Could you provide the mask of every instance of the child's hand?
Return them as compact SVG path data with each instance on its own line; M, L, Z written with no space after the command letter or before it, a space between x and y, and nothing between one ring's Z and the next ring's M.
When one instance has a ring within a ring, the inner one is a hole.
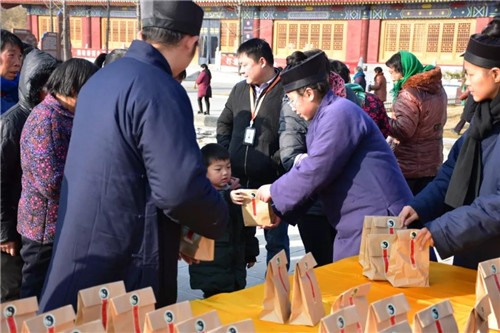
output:
M245 195L237 190L234 190L230 192L230 196L233 203L237 205L243 205L245 202Z
M255 264L255 262L250 262L248 263L247 264L247 268L250 268L254 266Z
M195 264L199 264L200 262L200 261L190 257L184 254L179 252L178 261L183 260L189 265Z
M418 231L416 238L415 236L415 242L418 247L419 245L419 249L422 250L426 247L429 246L433 247L434 246L434 242L432 236L430 232L427 228L424 228Z
M240 179L235 177L231 177L229 185L231 190L236 190L240 188L241 188L240 181Z

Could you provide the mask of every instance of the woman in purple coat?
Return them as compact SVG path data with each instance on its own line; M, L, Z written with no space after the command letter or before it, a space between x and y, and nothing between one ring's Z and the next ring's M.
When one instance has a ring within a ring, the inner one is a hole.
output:
M264 201L273 200L275 211L289 219L299 217L317 196L322 202L328 219L337 232L334 244L333 261L359 254L362 225L365 215L397 215L407 199L413 197L397 164L396 160L379 129L369 116L359 107L343 98L336 97L329 89L325 68L329 64L325 54L321 52L306 59L290 65L281 73L281 79L292 109L310 123L306 138L307 154L297 157L291 170L272 184L262 186L259 190L258 197Z
M196 81L196 85L198 86L198 103L199 109L198 114L202 114L209 115L210 109L210 103L208 99L212 97L211 84L210 86L211 80L211 73L206 64L201 65L202 70L199 75ZM206 109L203 113L202 99L205 98Z

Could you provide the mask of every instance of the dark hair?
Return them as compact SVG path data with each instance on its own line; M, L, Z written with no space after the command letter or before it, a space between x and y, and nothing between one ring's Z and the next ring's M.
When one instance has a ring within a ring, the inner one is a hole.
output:
M36 47L28 43L22 42L23 48L22 47L23 58L25 58L32 50L36 49Z
M108 53L103 52L98 55L94 61L94 65L95 65L99 68L103 67L103 64L105 60Z
M54 70L47 83L47 90L53 95L58 94L64 96L76 97L82 87L86 82L99 68L92 63L84 59L73 58L64 62Z
M102 66L104 67L104 66L108 65L117 60L121 58L126 54L127 50L128 49L114 49L108 54L106 56Z
M187 74L186 70L183 70L183 71L179 73L175 79L179 81L183 81L186 78Z
M4 29L1 29L0 43L1 45L1 51L4 51L5 47L9 44L13 46L17 46L22 53L23 49L23 44L19 37L12 33Z
M494 17L492 21L489 22L481 32L481 34L487 35L487 36L495 38L500 38L500 14Z
M201 148L202 160L203 164L207 167L212 163L215 161L228 160L231 158L227 149L221 145L216 143L210 143Z
M324 51L318 50L311 50L306 52L296 51L294 52L286 58L287 66L292 67L298 65L304 61L308 58L317 54ZM320 81L300 88L296 90L299 95L302 96L307 88L310 88L318 92L322 99L330 89L330 85L327 80L323 80L325 81ZM328 74L329 68L326 66L325 70Z
M49 54L37 49L32 54L28 55L25 61L30 61L30 57L34 57L37 62L37 68L33 75L30 79L30 88L28 91L28 96L27 98L29 102L33 107L41 102L39 93L44 89L47 82L50 76L53 72L61 63L60 61L54 58ZM24 74L23 69L21 72L21 76L25 75Z
M209 69L207 64L202 64L201 66L208 75L210 80L212 79L211 71Z
M274 59L271 48L265 40L257 38L253 38L241 44L238 49L237 52L238 55L244 54L248 57L252 59L257 63L262 56L272 68L274 64Z
M374 70L376 73L382 73L383 71L381 67L375 67Z
M401 57L400 52L396 53L387 60L385 64L386 64L387 67L391 68L402 75L404 75L402 68Z
M350 81L350 72L348 68L343 62L336 60L331 60L330 63L330 70L336 73L341 76L345 83L349 83Z
M186 34L175 31L169 29L158 27L144 27L142 30L142 36L143 40L149 43L157 43L169 46L174 46L178 44Z

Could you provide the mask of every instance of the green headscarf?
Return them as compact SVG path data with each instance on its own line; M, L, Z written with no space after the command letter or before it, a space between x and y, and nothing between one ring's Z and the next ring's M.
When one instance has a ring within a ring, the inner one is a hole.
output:
M395 100L404 83L412 76L435 68L433 65L428 65L424 67L415 55L409 52L405 51L399 51L401 58L402 71L404 76L403 78L398 80L394 85L392 92L393 94L393 101Z
M365 104L365 100L366 96L364 89L359 84L355 83L346 83L345 86L350 88L356 95L362 106L366 105Z

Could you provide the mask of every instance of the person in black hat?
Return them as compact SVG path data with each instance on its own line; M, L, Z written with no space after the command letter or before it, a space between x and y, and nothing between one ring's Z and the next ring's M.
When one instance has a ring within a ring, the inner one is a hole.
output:
M336 96L330 89L327 77L328 59L323 51L307 57L303 54L296 63L290 63L281 74L281 80L291 107L304 119L310 121L306 138L307 152L296 159L293 168L271 185L265 185L259 188L258 198L266 202L272 199L275 210L287 220L293 221L301 216L316 198L321 201L329 222L338 231L334 242L333 261L359 254L363 220L366 215L395 215L412 196L394 156L377 126L370 117L360 107L344 98Z
M460 139L456 141L449 154L448 160L444 163L435 179L400 212L400 217L407 226L417 221L426 226L417 235L416 240L422 248L428 244L435 247L442 258L453 256L454 265L477 269L478 263L500 256L500 174L497 169L500 162L500 21L495 19L481 34L475 34L471 36L464 55L464 67L466 75L466 82L473 102L465 104L474 114L469 128Z
M221 236L228 222L228 210L224 200L210 184L200 154L193 125L193 113L190 101L185 90L175 78L190 64L196 50L203 14L202 9L192 1L141 1L142 17L142 40L134 40L124 56L101 69L85 85L78 96L77 111L65 168L53 255L40 303L40 311L44 312L71 303L76 309L77 293L81 289L123 279L128 291L151 286L154 290L158 308L177 302L177 269L181 224L201 235L213 239Z

